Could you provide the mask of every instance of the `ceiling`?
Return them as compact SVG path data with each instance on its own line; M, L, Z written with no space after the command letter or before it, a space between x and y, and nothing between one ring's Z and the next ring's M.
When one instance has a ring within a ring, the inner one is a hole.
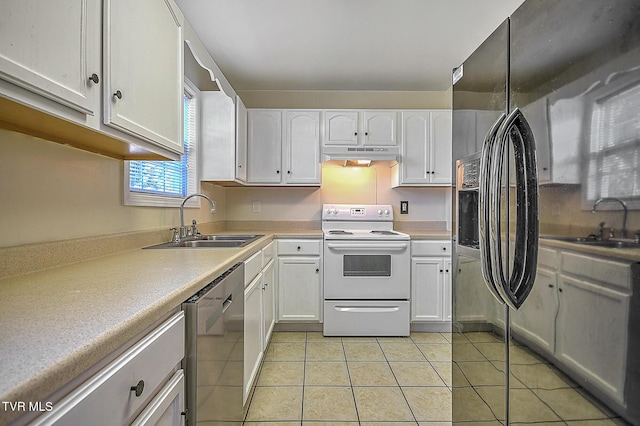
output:
M521 4L524 0L175 0L183 13L235 90L327 90L358 91L443 91L451 87L451 70L463 62L492 31Z

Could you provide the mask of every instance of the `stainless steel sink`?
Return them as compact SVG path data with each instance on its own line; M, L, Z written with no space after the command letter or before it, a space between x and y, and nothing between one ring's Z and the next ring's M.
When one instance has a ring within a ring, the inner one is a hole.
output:
M168 242L144 248L153 249L178 248L236 248L243 247L262 237L264 235L246 235L202 235L185 240L178 243Z
M543 236L542 239L561 241L597 247L616 248L635 248L640 249L640 244L636 243L632 240L599 240L595 238L591 237L583 238L585 237L577 237L555 236Z

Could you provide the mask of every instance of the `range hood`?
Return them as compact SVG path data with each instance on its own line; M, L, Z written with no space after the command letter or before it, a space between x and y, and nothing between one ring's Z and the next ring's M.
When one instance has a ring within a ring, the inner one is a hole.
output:
M369 160L373 161L380 160L380 161L389 160L397 161L400 152L399 147L395 146L389 147L366 147L344 146L325 146L323 149L323 153L324 161L337 160Z

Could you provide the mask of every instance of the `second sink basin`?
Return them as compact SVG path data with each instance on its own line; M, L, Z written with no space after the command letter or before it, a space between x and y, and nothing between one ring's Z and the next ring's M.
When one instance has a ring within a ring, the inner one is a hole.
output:
M580 244L597 247L616 248L640 248L640 244L635 243L631 240L627 241L615 240L600 240L590 237L586 238L582 237L549 236L544 236L540 238L545 239L568 242Z

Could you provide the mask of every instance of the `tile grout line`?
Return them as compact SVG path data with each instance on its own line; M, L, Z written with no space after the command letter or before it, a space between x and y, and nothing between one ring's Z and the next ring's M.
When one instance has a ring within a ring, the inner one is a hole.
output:
M355 395L355 391L351 377L351 375L347 358L346 350L344 346L344 340L340 337L340 342L341 344L345 362L345 367L347 372L347 376L349 380L349 385L350 387L356 413L356 417L358 425L360 426L361 422L359 413L358 406Z

